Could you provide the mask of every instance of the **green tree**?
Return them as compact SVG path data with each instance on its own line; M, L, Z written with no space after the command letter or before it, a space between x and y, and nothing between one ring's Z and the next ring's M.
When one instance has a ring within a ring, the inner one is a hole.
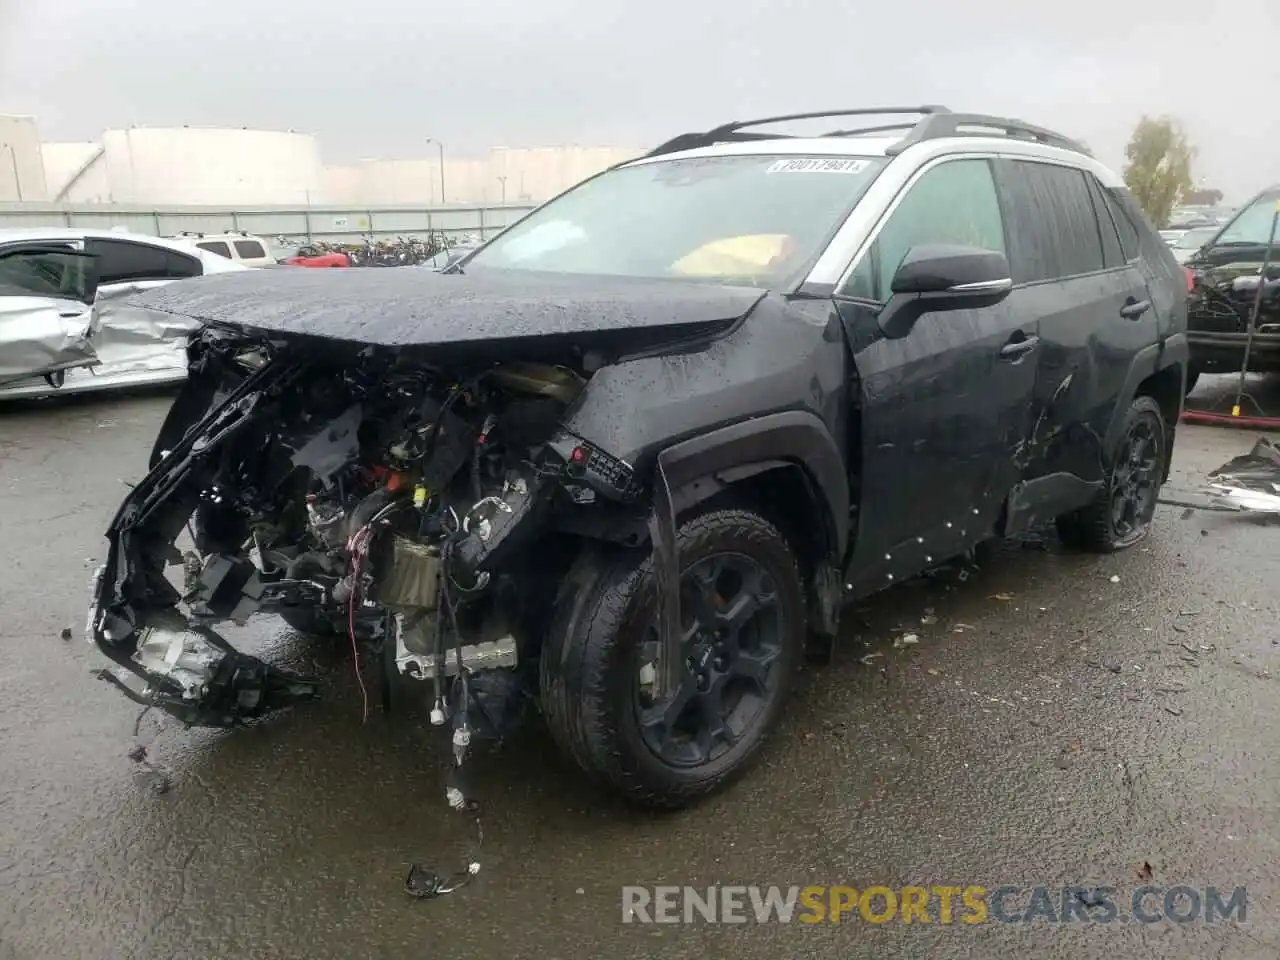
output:
M1124 172L1125 183L1148 217L1160 228L1167 226L1172 211L1182 195L1193 190L1191 166L1195 153L1180 125L1170 117L1151 118L1144 115L1135 128L1126 150L1127 162Z

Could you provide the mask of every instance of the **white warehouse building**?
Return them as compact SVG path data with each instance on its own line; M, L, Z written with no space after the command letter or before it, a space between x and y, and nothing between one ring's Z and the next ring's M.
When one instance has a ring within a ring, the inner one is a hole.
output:
M0 201L127 204L148 206L369 205L436 205L446 203L530 202L546 199L604 168L638 155L642 150L602 147L493 148L484 158L444 156L443 172L438 151L424 143L424 158L362 161L354 165L325 167L317 140L301 133L219 128L137 128L107 130L98 142L40 142L33 117L0 117Z
M274 204L305 205L313 195L323 194L324 170L317 142L310 135L264 131L198 128L155 129L137 128L105 131L100 143L50 143L42 145L49 199L73 203L100 202L165 205Z

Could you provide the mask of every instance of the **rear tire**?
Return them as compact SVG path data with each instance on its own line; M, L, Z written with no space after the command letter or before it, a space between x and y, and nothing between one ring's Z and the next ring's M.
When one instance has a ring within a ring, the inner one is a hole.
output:
M682 576L681 614L686 635L683 683L675 698L654 704L650 680L657 656L655 582L652 555L588 551L574 564L561 587L540 661L541 701L553 739L584 771L634 802L653 808L678 809L714 791L747 769L778 719L805 647L806 619L803 584L795 556L781 532L754 512L723 508L685 521L676 536Z
M1105 553L1127 549L1145 538L1150 528L1164 472L1168 432L1160 407L1152 397L1142 395L1135 398L1126 412L1117 447L1111 456L1103 489L1092 503L1078 511L1058 518L1057 527L1062 542L1075 547Z

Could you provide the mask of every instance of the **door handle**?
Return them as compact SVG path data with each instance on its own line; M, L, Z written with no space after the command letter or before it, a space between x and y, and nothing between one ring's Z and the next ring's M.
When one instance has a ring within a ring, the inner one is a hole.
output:
M64 311L59 313L59 318L77 318L85 316L88 311L82 311Z
M1000 359L1017 361L1035 349L1039 342L1039 336L1030 336L1019 340L1006 343L1000 350Z
M1145 312L1151 308L1152 304L1149 299L1139 300L1129 297L1120 310L1120 315L1125 319L1135 320L1141 317Z

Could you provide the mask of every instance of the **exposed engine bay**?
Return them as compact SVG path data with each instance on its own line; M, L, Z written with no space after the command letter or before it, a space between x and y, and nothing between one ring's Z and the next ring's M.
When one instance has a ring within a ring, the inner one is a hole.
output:
M107 533L112 548L96 579L88 629L95 642L121 669L109 678L138 702L158 706L191 725L230 727L316 695L315 682L235 650L213 627L220 622L242 623L259 611L328 626L333 632L378 642L389 670L431 684L434 723L458 712L445 687L488 671L510 675L538 642L521 627L533 621L527 606L543 601L528 568L538 565L537 552L522 549L543 530L542 518L563 507L579 510L605 500L623 510L638 494L630 466L564 431L560 422L591 376L589 370L540 362L500 362L446 371L372 348L330 357L210 328L193 343L192 375L216 395L209 415L171 446L126 502ZM185 529L194 543L184 554L175 544ZM498 699L513 696L514 683L493 688ZM181 568L180 587L166 574Z
M1258 305L1257 333L1280 333L1280 264L1272 263L1267 270L1265 282L1261 276L1264 263L1244 261L1201 267L1196 272L1194 286L1188 300L1188 325L1191 330L1222 333L1246 333L1257 301ZM1259 299L1259 284L1263 287Z

